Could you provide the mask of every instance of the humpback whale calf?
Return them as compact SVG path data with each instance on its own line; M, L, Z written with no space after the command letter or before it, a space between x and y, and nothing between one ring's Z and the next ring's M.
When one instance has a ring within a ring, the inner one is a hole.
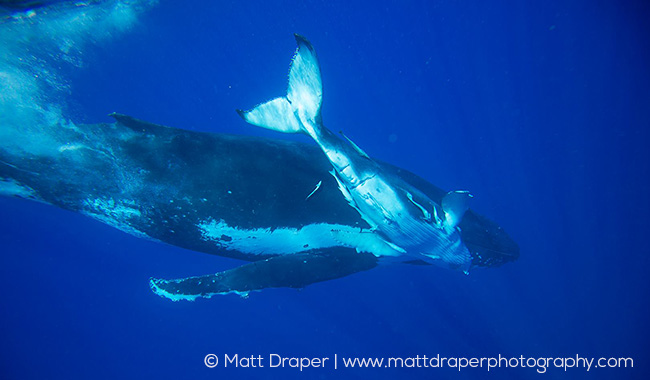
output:
M377 255L398 256L402 254L456 268L468 269L471 263L471 257L466 246L462 244L457 226L467 209L468 199L472 196L466 191L449 192L440 202L435 202L413 186L383 170L371 158L349 139L345 142L338 138L321 123L322 86L319 64L313 47L304 37L296 35L298 47L291 65L287 95L262 104L247 112L238 111L247 122L262 127L287 133L304 133L311 137L321 149L333 167L332 174L338 184L342 194L348 202L386 245L373 251Z
M374 268L382 262L431 263L467 273L471 267L493 267L518 259L519 247L497 224L467 208L468 191L446 192L406 170L372 159L347 138L340 139L323 126L320 114L322 95L320 71L313 47L307 40L297 35L298 48L291 65L287 95L238 113L249 123L283 132L308 134L316 144L257 137L195 132L153 124L114 112L114 123L78 125L61 121L55 126L32 130L28 140L15 131L4 131L0 147L0 194L42 202L87 215L133 235L197 251L251 262L226 271L172 280L152 278L149 284L154 293L171 300L192 300L230 293L243 295L270 287L300 287Z

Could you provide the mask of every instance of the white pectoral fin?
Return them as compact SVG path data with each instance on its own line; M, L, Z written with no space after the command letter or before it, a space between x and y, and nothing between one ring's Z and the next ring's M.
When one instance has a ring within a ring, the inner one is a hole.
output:
M442 206L445 216L445 221L448 226L454 228L460 223L464 214L469 207L469 201L473 196L467 191L451 191L442 200Z

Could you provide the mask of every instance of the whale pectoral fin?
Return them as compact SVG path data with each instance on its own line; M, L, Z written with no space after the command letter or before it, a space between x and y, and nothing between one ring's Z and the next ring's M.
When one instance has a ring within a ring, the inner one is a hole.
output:
M358 272L374 268L377 264L377 258L369 253L358 253L353 249L338 247L314 252L277 256L214 274L173 280L158 279L154 278L150 279L150 288L157 294L172 301L187 300L193 301L198 298L209 298L215 295L233 293L245 296L252 291L257 291L267 288L287 287L294 288L301 288L313 283L339 278Z
M158 134L165 133L162 131L171 131L174 129L172 128L161 125L155 124L140 120L130 116L113 112L113 113L107 115L113 118L119 123L135 132L142 133L149 133Z
M442 200L442 206L445 216L445 220L448 226L454 228L459 224L463 216L469 207L469 201L473 196L467 191L454 191L447 193Z

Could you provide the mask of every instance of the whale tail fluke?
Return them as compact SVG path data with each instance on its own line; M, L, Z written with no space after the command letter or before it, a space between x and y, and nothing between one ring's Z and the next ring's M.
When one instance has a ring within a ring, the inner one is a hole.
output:
M296 33L295 37L298 45L290 67L288 88L286 96L277 98L261 104L248 111L237 110L238 114L248 123L265 128L285 133L304 133L311 134L310 125L320 126L321 122L322 86L320 68L314 48L308 40Z

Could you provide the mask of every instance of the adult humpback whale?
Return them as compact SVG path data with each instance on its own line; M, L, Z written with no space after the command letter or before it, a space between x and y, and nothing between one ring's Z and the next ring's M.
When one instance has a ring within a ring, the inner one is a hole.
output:
M447 193L405 170L371 160L356 147L337 140L321 126L318 110L321 103L298 100L313 100L313 93L299 91L313 89L315 71L292 69L292 80L304 81L309 88L291 85L283 112L274 113L278 103L242 114L249 122L288 131L310 129L319 146L271 139L193 132L156 125L113 113L116 123L80 125L61 122L54 128L44 128L17 144L6 138L0 143L0 194L36 200L84 214L134 235L198 251L246 260L253 263L219 273L176 280L150 279L153 292L172 300L193 299L232 292L241 294L270 287L299 287L373 268L385 257L399 257L408 262L432 261L465 270L470 266L495 266L517 259L519 248L497 224L469 210L462 217L464 193ZM299 60L314 65L308 56L314 49L301 38L293 69Z

